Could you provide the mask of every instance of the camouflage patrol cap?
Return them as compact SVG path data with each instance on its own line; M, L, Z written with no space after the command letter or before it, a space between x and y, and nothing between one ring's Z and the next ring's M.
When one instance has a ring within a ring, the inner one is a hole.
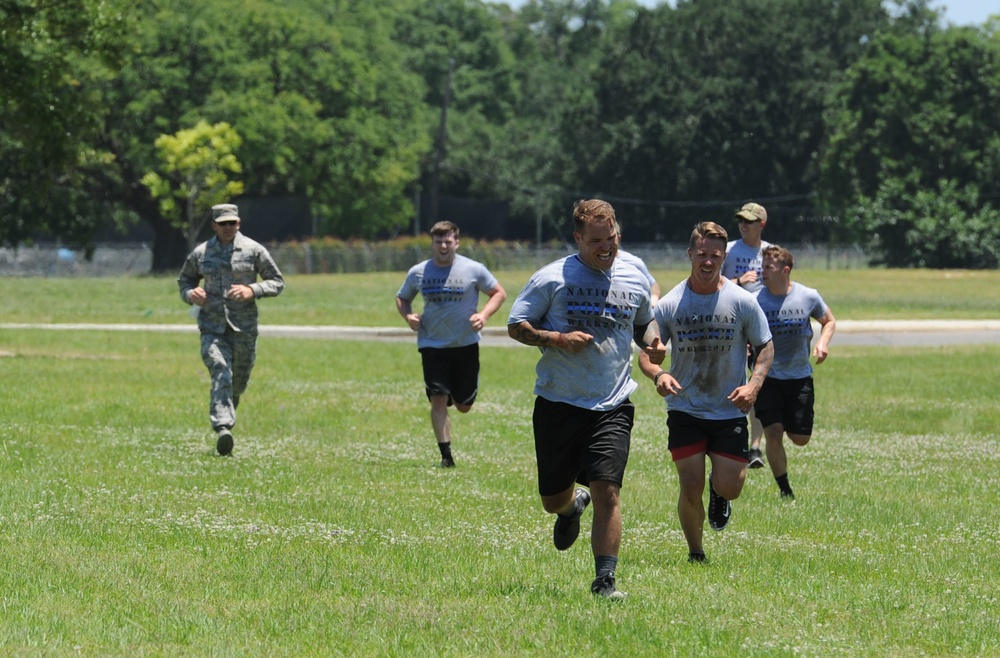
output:
M235 222L240 220L238 213L238 207L234 204L217 204L212 207L212 211L213 221L217 223L222 223Z
M767 221L767 213L764 207L756 203L750 203L744 204L739 211L735 213L735 218L743 218L752 222L761 221Z

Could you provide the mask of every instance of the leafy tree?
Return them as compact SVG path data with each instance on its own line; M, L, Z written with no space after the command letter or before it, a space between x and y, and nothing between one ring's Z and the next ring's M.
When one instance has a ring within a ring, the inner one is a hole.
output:
M162 164L162 172L150 171L141 180L150 190L152 196L159 201L162 216L166 218L184 234L189 249L193 249L211 218L211 206L227 202L243 193L243 183L229 176L243 172L235 153L243 140L229 124L222 122L213 125L201 120L194 128L179 131L174 135L161 135L155 142Z
M991 269L1000 266L1000 209L985 203L977 185L969 184L960 189L954 179L941 178L935 187L919 190L911 195L903 189L908 185L901 179L885 180L874 196L848 208L847 213L864 239L869 240L877 255L876 262L894 267L910 267Z
M546 235L566 234L567 190L578 188L559 130L564 110L591 96L588 72L601 53L601 40L611 24L631 22L639 5L632 0L530 0L517 13L502 5L491 6L477 0L426 0L413 3L413 10L401 19L397 38L411 49L411 65L427 82L426 104L436 111L428 133L444 138L441 171L437 171L438 151L429 151L422 164L421 189L422 193L510 201L513 214L511 225L519 225L522 232L541 222ZM442 119L447 97L447 116L442 131ZM455 67L449 78L449 63Z
M357 2L333 4L319 0L301 0L281 9L268 2L252 3L237 21L236 32L241 35L240 69L232 71L226 85L217 87L206 101L206 111L230 119L246 140L240 156L247 166L247 186L256 193L308 194L322 233L373 238L391 234L408 225L413 212L408 191L418 174L418 160L429 146L424 120L421 80L405 68L405 56L391 36L397 10L391 5Z
M323 232L370 237L388 234L408 224L413 211L407 190L417 176L419 155L427 149L420 80L406 69L403 55L391 37L395 7L379 3L294 0L281 5L263 0L152 0L144 4L134 57L105 91L110 112L104 133L105 147L115 154L114 169L99 181L106 195L117 199L155 229L154 270L174 269L183 257L186 243L139 180L156 166L155 138L201 121L229 123L244 139L236 154L244 168L244 188L253 195L307 194Z
M427 108L423 125L432 146L424 152L420 165L421 173L418 190L434 199L436 195L469 196L488 196L490 178L494 178L496 146L504 137L501 128L512 119L519 93L513 54L504 37L503 26L496 9L479 0L417 0L400 5L393 37L407 48L407 66L424 80L423 102ZM424 223L428 225L439 218L429 217Z
M578 150L571 145L579 135L565 126L576 126L580 115L592 110L594 97L591 75L605 49L609 33L624 29L636 19L639 6L634 0L529 0L514 19L505 16L506 38L515 55L520 92L513 117L502 126L502 137L494 146L492 170L498 180L492 187L494 194L511 200L516 222L533 224L541 240L554 236L567 239L571 228L567 220L571 202L583 195L574 160Z
M664 4L652 10L641 10L637 19L610 35L593 78L594 104L571 118L565 142L573 151L581 184L638 206L634 213L638 237L684 240L695 220L731 216L732 209L747 199L763 199L776 220L768 228L778 238L792 226L792 217L810 214L809 198L818 177L817 156L823 136L823 113L827 96L847 66L861 56L866 41L892 25L880 0L681 0L674 9Z
M1000 176L1000 117L995 110L1000 99L1000 45L996 33L984 28L950 28L943 31L930 24L922 34L889 34L875 40L863 58L852 66L828 114L829 144L822 161L822 197L832 213L845 208L846 220L859 237L877 241L880 262L895 266L948 267L997 267L1000 250L1000 203L997 180Z
M76 243L85 243L98 221L93 217L98 207L81 189L79 170L101 165L108 155L93 147L95 133L99 130L103 111L98 84L114 72L124 51L130 16L117 2L96 0L64 0L60 2L42 2L38 0L0 0L0 157L0 240L15 245L35 234L52 233Z

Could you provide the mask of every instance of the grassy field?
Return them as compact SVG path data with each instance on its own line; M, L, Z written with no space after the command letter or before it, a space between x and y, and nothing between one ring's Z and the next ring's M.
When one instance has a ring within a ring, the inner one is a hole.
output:
M1000 345L911 350L832 346L831 359L817 368L817 429L811 446L788 450L795 502L781 500L768 470L752 471L726 531L707 535L708 564L690 566L676 516L677 480L667 452L662 403L646 380L635 395L637 422L623 496L625 529L618 577L630 599L618 605L589 595L594 563L585 539L564 554L551 547L551 521L537 501L530 419L536 351L526 348L484 348L481 396L471 414L453 417L457 469L439 470L414 345L261 338L257 368L240 410L235 455L218 458L206 420L208 382L193 334L0 330L0 442L0 611L0 654L34 656L504 656L1000 656L1000 527L991 514L998 504ZM106 281L23 280L4 301L4 321L135 321L151 310L189 321L169 279ZM401 276L295 278L286 296L262 304L270 323L384 324L393 320L392 295ZM927 308L928 317L986 317L984 300L968 300L983 315L934 313L918 284L898 308ZM376 288L391 312L366 313L363 299ZM954 294L989 282L974 274ZM49 301L42 307L20 291L27 287ZM25 305L36 312L12 319L9 311ZM947 272L924 282L945 285ZM338 304L361 297L348 312Z
M884 319L995 319L999 317L997 300L1000 287L1000 271L872 270L795 270L793 278L818 289L839 319L861 320ZM185 304L179 300L175 277L139 277L133 278L85 279L35 278L13 279L0 300L0 318L7 323L53 322L120 323L191 323ZM402 325L393 301L406 273L399 272L363 274L288 276L287 289L278 300L265 300L261 305L261 321L273 324L387 326ZM497 271L496 275L512 300L532 273L527 271ZM680 271L657 271L653 272L665 293L688 274Z

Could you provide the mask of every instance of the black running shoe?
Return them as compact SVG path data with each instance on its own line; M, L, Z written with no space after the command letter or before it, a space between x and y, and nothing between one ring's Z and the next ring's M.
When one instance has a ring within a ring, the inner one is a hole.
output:
M217 436L217 450L219 454L224 456L232 453L234 442L232 434L229 429L224 428L219 430Z
M731 505L730 501L717 494L712 485L710 473L709 481L710 489L708 515L709 524L712 529L716 531L720 531L725 528L730 519L731 511Z
M553 536L553 542L556 548L561 551L566 550L571 547L578 537L580 528L580 518L584 510L590 503L591 497L588 491L579 488L575 490L576 502L576 510L569 518L558 514L554 525Z
M614 574L612 573L597 578L593 581L591 589L592 593L601 597L612 600L623 600L627 597L626 593L622 592L616 588L616 582Z
M440 464L440 468L451 468L455 467L455 462L453 458L449 456L450 457L443 457Z
M781 497L786 499L793 500L796 498L791 488L786 489L788 490L781 490Z
M706 561L706 554L703 552L690 552L688 560L689 563L702 563Z
M751 469L756 469L764 467L764 462L762 452L756 448L751 448L749 451L749 462L748 467Z

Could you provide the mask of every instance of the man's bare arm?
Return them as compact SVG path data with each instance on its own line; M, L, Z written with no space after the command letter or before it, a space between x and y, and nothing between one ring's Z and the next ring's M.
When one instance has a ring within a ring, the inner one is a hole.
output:
M754 348L755 353L754 366L749 383L754 383L759 390L772 366L774 354L774 348L773 341L769 341L765 344Z
M518 323L508 325L508 335L514 340L526 345L547 348L554 347L575 353L580 351L593 341L593 336L579 331L565 333L537 328L527 321L522 321Z

